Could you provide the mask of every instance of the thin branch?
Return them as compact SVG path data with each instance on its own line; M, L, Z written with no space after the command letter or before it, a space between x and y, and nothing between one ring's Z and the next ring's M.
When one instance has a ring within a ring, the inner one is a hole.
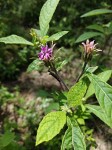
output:
M80 74L76 80L76 84L77 83L84 73L86 67L88 62L87 55L86 53L85 58L84 64L82 70Z
M59 79L60 78L57 78L56 74L55 74L51 71L49 70L51 69L48 70L50 74L51 75L59 82L62 89L64 92L64 88L63 85Z
M56 79L58 80L59 83L60 83L60 85L62 87L63 90L67 90L67 91L69 90L67 86L60 76L56 69L54 63L53 62L49 62L49 65L51 70L49 70L51 75ZM51 71L52 70L52 71Z

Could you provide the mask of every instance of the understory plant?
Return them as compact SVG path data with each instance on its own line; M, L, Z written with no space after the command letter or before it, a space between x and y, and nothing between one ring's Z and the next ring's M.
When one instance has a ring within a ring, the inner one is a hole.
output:
M90 113L93 113L112 129L112 88L107 82L111 76L112 70L106 70L102 72L96 74L97 70L98 70L98 66L90 67L90 62L92 61L92 57L97 53L102 53L103 50L97 49L98 44L93 41L88 40L82 43L83 55L83 61L82 70L79 76L73 86L69 88L64 81L60 75L59 72L67 62L66 59L62 61L60 57L57 57L57 53L62 50L60 49L56 50L56 42L63 36L69 32L67 31L63 31L56 33L52 35L48 35L48 31L50 26L50 22L58 4L60 0L47 0L43 6L40 13L39 21L39 25L40 29L31 29L32 42L27 40L22 37L15 35L11 35L7 37L0 38L0 42L8 44L22 44L29 45L36 48L38 53L35 60L30 64L27 70L29 72L34 71L32 70L41 71L44 66L47 67L49 74L55 78L59 83L61 87L60 93L58 93L59 107L56 111L52 111L45 116L40 123L37 131L36 142L36 146L42 143L50 140L56 136L63 129L65 133L64 133L62 137L62 141L61 150L70 149L79 150L83 150L90 149L90 147L95 147L94 143L94 139L92 137L92 131L87 129L85 122L85 120L89 118ZM96 105L91 105L87 100L94 94L96 95L97 101Z

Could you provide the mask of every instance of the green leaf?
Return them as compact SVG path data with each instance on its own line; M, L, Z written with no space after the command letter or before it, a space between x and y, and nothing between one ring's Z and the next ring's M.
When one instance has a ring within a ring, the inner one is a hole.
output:
M36 37L41 37L42 35L41 36L41 31L33 28L31 30L38 36Z
M78 43L88 39L91 38L98 36L102 36L103 34L99 32L86 32L84 33L78 37L78 39L74 42L77 43Z
M90 104L86 105L87 108L98 117L109 126L112 127L111 120L106 117L108 116L106 116L104 111L103 110L100 106L92 105L88 105Z
M85 28L90 29L91 29L102 32L103 34L104 32L104 27L103 29L102 25L94 24L92 25L90 25Z
M106 9L97 9L90 11L82 15L81 17L87 17L99 15L110 13L112 13L112 10Z
M58 40L63 36L69 32L67 31L63 31L59 32L55 34L53 34L53 35L49 37L47 41L54 41Z
M45 114L46 114L52 111L57 110L58 111L60 107L59 108L59 103L54 102L50 104L45 110Z
M96 71L98 68L98 66L94 66L96 67L90 67L86 69L86 72L92 73Z
M26 148L25 147L23 147L23 145L21 145L18 142L15 141L12 141L10 144L7 145L5 148L3 148L2 150L26 150ZM1 149L0 150L1 150Z
M61 150L70 149L74 148L72 149L77 150L86 150L85 138L78 124L74 118L68 118L69 120L68 119L69 123L68 128L66 131L64 136L62 140Z
M59 0L47 0L45 4L43 6L40 13L39 22L40 27L42 35L45 36L49 28L49 24L55 11L57 6L59 2Z
M42 61L38 59L34 60L29 66L28 65L27 72L38 71L42 70L43 65L43 61Z
M102 109L107 117L110 121L111 127L112 125L112 86L111 86L108 84L100 80L99 79L98 77L92 74L88 76L90 77L88 78L90 78L93 85L94 85L95 93L97 99Z
M67 60L63 60L65 61L58 62L56 63L56 67L57 71L61 70L68 62Z
M11 35L6 37L0 38L0 42L2 42L6 44L21 44L34 46L32 45L34 44L28 41L22 37L15 35Z
M64 125L66 122L66 113L61 111L56 111L58 112L52 112L46 115L41 122L37 131L36 144L37 145L45 141L49 141L50 140L57 135L64 126Z
M80 80L80 81L70 88L70 89L67 95L68 103L70 107L74 107L80 105L81 105L82 101L83 98L86 92L87 88L87 86L84 80Z
M86 150L85 138L78 124L74 118L71 119L72 134L72 142L74 149L75 150Z
M73 147L72 144L72 129L73 128L69 127L68 128L66 131L64 136L62 140L61 150L70 149Z
M10 144L14 139L15 138L14 134L8 131L4 134L4 135L0 137L0 148L3 148Z
M103 72L102 72L97 75L100 80L104 82L107 82L111 76L112 74L112 70L108 70ZM87 99L95 93L94 88L92 83L90 83L90 84L87 91L85 98L86 99Z
M110 22L109 23L109 28L108 26L109 30L109 33L112 33L112 21Z
M72 141L74 146L74 150L86 150L86 145L85 144L84 137L81 130L78 125L73 125L72 130Z

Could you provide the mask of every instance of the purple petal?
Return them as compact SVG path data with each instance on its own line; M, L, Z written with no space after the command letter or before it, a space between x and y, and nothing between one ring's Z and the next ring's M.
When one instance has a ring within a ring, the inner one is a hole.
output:
M46 53L44 57L44 59L49 59L49 57L50 57L48 53Z
M38 55L39 59L42 60L43 60L44 56L44 54L40 52Z
M44 46L41 46L41 51L46 52L48 48L48 45Z
M49 53L52 53L52 48L50 48L46 51Z

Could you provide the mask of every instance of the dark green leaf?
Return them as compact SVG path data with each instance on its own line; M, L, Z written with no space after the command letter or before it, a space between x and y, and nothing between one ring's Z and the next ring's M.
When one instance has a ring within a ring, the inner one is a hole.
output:
M97 9L90 11L87 13L86 13L80 17L87 17L99 15L110 13L112 13L112 10L106 9Z
M74 42L77 43L78 43L88 39L91 38L98 36L102 36L103 34L99 32L86 32L84 33L78 37L78 39Z
M29 66L28 65L27 72L38 71L42 70L43 65L43 61L38 59L34 60Z
M10 144L14 139L15 138L14 134L8 131L4 134L4 135L0 137L0 148L3 148Z
M46 114L52 111L56 111L57 110L58 111L60 107L59 108L59 103L53 102L55 103L51 103L45 110L45 112Z
M63 36L69 32L67 31L63 31L59 32L55 34L53 34L53 35L49 37L47 41L54 41L58 40Z
M104 27L103 29L102 25L94 24L86 27L87 29L91 29L102 32L103 34L104 32Z

